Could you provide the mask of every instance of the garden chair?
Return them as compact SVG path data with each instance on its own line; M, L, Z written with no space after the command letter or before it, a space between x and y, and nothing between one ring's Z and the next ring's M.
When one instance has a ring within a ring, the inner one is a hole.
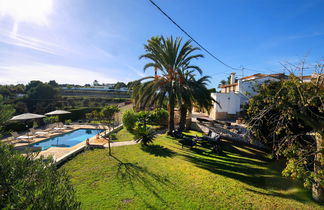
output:
M191 148L196 145L196 142L193 140L189 138L184 138L180 140L179 139L179 143L181 143L183 149L184 146L189 146Z

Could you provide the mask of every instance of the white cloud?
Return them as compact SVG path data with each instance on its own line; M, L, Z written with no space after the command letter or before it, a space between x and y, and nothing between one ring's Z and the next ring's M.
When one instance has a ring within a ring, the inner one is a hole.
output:
M53 0L0 0L0 17L3 16L8 16L12 17L15 21L16 22L26 22L44 25L48 24L48 16L52 13L53 5Z
M0 42L5 44L17 46L34 50L46 53L55 55L59 55L63 52L69 51L69 50L56 44L48 42L38 39L30 37L25 35L15 34L14 34L4 30L0 32Z
M55 80L59 83L79 84L83 85L87 83L92 83L95 79L101 82L112 83L119 81L102 73L101 73L96 70L92 70L88 69L69 66L55 65L36 63L35 64L19 65L12 65L0 66L0 84L12 84L23 83L25 84L32 80L38 80L46 82L50 80ZM111 73L115 70L110 70Z
M126 64L126 67L133 71L135 74L141 77L146 77L150 75L147 74L143 71L138 70L134 67Z

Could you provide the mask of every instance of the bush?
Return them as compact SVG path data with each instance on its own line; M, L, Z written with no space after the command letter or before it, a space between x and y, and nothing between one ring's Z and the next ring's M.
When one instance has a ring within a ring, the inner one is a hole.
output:
M51 160L45 162L44 159L33 159L32 155L22 156L19 152L14 150L12 146L0 143L0 170L1 174L0 181L0 209L80 209L80 204L76 199L75 192L71 184L67 173L63 170L57 170L55 166Z
M52 116L44 118L45 125L46 124L51 124L59 121L59 117L57 116Z
M137 114L133 111L128 110L128 111L125 112L122 117L123 126L129 131L132 132L136 124L137 120Z
M146 127L147 125L152 124L152 117L151 112L144 111L141 111L136 113L137 115L137 122L136 126L139 127L137 126L142 126Z
M64 121L68 119L72 119L70 120L75 121L86 119L86 114L96 110L96 111L100 111L102 109L100 108L94 107L96 108L80 108L67 110L71 112L71 114L63 115L60 116L61 119L59 120Z
M67 119L69 120L65 120L65 124L68 125L69 125L73 122L72 121L71 119Z
M12 131L17 131L17 132L26 130L26 124L24 122L20 122L10 121L6 123L3 127L3 133L1 133L5 135ZM30 128L34 125L33 124L32 121L28 121L27 123L27 127Z
M168 114L167 110L160 108L156 108L158 109L154 109L151 113L151 117L152 123L156 124L157 125L167 125L168 119Z
M134 131L135 137L137 142L141 142L143 145L147 145L148 143L152 143L155 137L155 135L154 130L148 127L142 126L137 126L135 130Z

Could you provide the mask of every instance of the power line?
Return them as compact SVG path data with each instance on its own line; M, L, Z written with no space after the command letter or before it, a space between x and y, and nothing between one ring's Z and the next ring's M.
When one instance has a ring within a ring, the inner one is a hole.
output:
M244 67L244 66L239 67L241 68L236 68L231 66L223 61L213 54L208 50L204 47L195 39L185 30L178 24L165 12L152 0L149 0L150 3L154 6L166 17L177 27L185 34L194 42L203 50L207 53L212 57L225 66L233 70L235 70L242 71L242 75L244 75L244 70L248 71L263 72L267 73L270 71L274 73L279 73L271 70L258 70ZM228 72L226 71L222 71L224 72L218 72L211 75L218 75L226 73L227 74Z
M197 41L187 32L178 24L167 14L152 0L149 0L150 4L151 3L165 16L175 25L184 33L194 42L202 49L212 57L225 66L233 70L242 70L239 68L235 68L227 64L220 59L214 55L208 50L204 47Z

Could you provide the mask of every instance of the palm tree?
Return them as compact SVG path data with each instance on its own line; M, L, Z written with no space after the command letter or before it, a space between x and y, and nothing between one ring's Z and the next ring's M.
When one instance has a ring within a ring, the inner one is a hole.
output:
M223 80L221 80L218 86L219 87L220 87L227 84L227 81Z
M217 102L211 97L211 92L206 88L208 87L206 86L209 81L210 77L206 76L200 78L200 79L196 80L194 76L190 73L186 73L186 74L181 85L181 81L180 83L180 88L178 92L177 90L178 95L178 99L180 110L180 119L178 131L181 132L185 129L186 119L187 113L191 111L193 107L193 103L194 104L202 109L208 110L212 107L212 103L213 101Z
M169 123L168 124L168 134L171 134L174 129L174 110L176 103L177 85L179 85L181 72L185 70L190 72L197 71L201 74L202 73L201 69L197 66L189 64L193 60L204 56L201 54L192 54L200 48L194 47L191 44L191 40L186 41L182 46L181 43L182 39L180 38L173 39L173 36L165 39L162 35L161 37L152 37L144 47L146 53L140 57L140 59L145 58L151 61L144 66L144 70L150 68L154 68L155 76L151 77L142 78L141 81L149 79L150 81L143 83L137 92L137 101L143 105L161 103L167 98L168 100Z

